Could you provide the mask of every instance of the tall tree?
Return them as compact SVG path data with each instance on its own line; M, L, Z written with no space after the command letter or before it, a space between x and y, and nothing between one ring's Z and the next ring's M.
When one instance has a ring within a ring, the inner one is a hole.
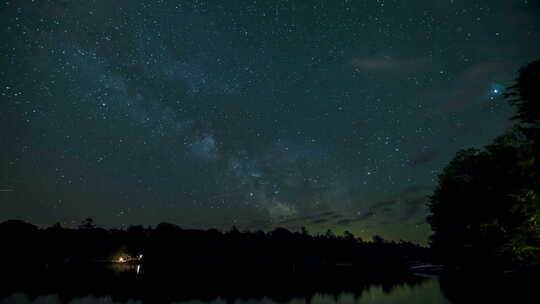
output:
M540 206L538 202L538 173L534 165L535 157L530 143L525 141L519 130L502 136L483 149L469 149L458 152L439 177L439 184L429 201L430 215L428 219L434 233L431 238L431 244L440 259L449 264L453 265L478 267L482 265L488 267L496 265L511 267L537 264L540 247Z
M540 60L537 60L520 69L515 85L511 86L505 96L509 103L517 107L517 113L512 119L519 121L520 127L529 138L537 142L540 138Z
M505 96L509 103L516 106L517 114L512 118L518 121L517 126L510 132L495 139L493 143L482 149L470 149L459 151L439 176L439 183L428 204L431 212L428 221L433 231L430 241L432 247L439 258L450 265L469 266L478 267L482 265L491 268L496 265L506 267L540 266L540 167L537 159L540 153L540 60L531 63L520 70L514 86L510 87Z

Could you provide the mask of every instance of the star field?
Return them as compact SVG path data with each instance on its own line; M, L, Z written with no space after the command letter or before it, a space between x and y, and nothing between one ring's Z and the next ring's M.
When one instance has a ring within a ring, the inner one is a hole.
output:
M518 68L540 55L539 5L533 1L484 0L412 1L167 1L123 0L113 1L23 0L0 2L0 127L3 131L0 140L0 220L20 218L42 225L77 225L84 218L93 217L98 225L117 228L135 224L152 225L165 221L192 228L271 229L280 225L294 230L304 226L314 232L348 230L366 238L377 233L387 238L425 242L430 232L424 220L426 196L433 190L438 173L459 149L483 145L510 127L511 108L502 100L505 88L512 84Z

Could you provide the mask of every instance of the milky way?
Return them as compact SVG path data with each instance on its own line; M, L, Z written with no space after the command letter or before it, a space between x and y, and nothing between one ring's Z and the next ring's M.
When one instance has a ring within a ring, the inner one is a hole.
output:
M38 224L75 226L88 216L104 227L123 227L134 224L153 225L165 221L192 228L272 229L280 225L294 230L304 226L314 232L348 230L365 238L378 233L387 238L425 242L430 232L426 222L426 198L435 186L438 173L459 149L484 145L511 126L512 109L503 101L504 89L512 83L518 69L540 53L539 6L533 1L483 0L425 1L156 1L118 0L114 1L23 0L0 3L0 126L2 130L0 164L0 220L19 218Z

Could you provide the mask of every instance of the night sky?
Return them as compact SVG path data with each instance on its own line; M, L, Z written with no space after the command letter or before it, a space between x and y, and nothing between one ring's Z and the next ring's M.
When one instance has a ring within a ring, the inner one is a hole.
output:
M59 222L69 227L78 225L83 218L92 217L99 226L120 228L135 224L152 225L165 221L191 228L270 230L279 226L297 230L302 226L315 233L348 230L367 239L376 233L388 239L403 239L425 243L431 231L425 222L427 197L436 185L437 175L459 149L485 145L511 126L512 109L502 98L505 88L513 83L518 68L540 56L540 7L536 1L484 0L215 1L101 0L13 0L0 2L0 220L23 219L44 227Z

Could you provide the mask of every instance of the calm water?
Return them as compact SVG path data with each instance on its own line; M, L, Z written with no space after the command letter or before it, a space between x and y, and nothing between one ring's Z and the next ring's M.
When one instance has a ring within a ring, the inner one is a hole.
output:
M441 290L438 278L429 279L418 285L413 286L407 285L394 287L390 290L384 290L379 286L373 286L364 290L360 296L356 297L350 293L342 293L338 295L325 294L317 293L311 300L311 304L340 303L366 303L389 304L398 303L402 304L411 303L419 304L424 303L437 304L452 303L445 298ZM52 294L51 295L31 296L21 293L17 293L0 299L0 303L18 303L22 304L29 303L37 304L60 303L65 303L58 295ZM144 303L141 301L130 300L124 301L115 301L109 296L98 297L94 296L81 297L69 301L69 303L78 304L111 303ZM277 303L302 304L307 302L302 298L295 298L286 302L277 302L269 298L261 299L239 299L233 303L240 304ZM222 304L228 304L225 299L219 298L209 303ZM210 302L196 301L188 301L180 303L201 304Z
M445 274L429 277L412 275L406 280L386 280L375 283L362 282L357 276L328 278L324 277L312 277L311 281L282 278L277 278L261 281L265 276L249 277L241 281L233 277L219 278L212 283L206 275L200 282L192 278L182 281L182 276L158 281L140 280L135 273L130 277L108 279L98 276L79 277L71 275L64 275L62 283L28 274L24 281L9 288L9 279L0 284L0 303L32 303L37 304L60 303L86 304L107 303L177 303L200 304L204 303L221 304L305 304L357 303L402 304L488 303L531 303L530 299L537 297L538 283L538 274L523 275L497 276L485 274ZM29 283L32 278L35 284Z

